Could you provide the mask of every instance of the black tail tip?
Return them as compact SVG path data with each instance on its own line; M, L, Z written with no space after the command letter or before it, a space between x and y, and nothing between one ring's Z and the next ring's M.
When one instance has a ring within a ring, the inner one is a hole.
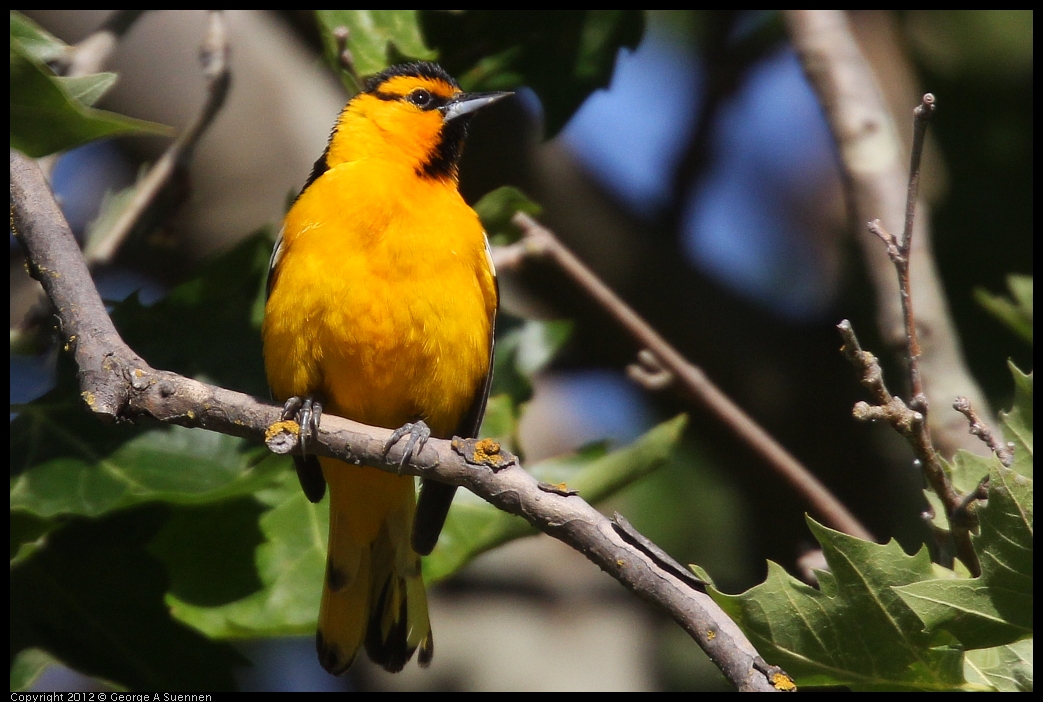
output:
M351 666L355 657L345 658L339 646L332 643L327 644L320 629L316 634L316 648L320 664L326 671L332 675L339 676L345 673Z

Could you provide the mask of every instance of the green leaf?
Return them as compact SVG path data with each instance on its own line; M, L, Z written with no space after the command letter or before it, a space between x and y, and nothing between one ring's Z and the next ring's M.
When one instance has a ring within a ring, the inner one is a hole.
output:
M923 632L919 619L897 594L894 587L934 578L926 547L913 556L906 555L894 539L886 545L874 544L828 529L808 519L809 525L822 547L830 572L817 571L821 590L815 589L789 576L779 565L770 562L767 581L739 595L729 595L710 589L711 595L739 625L764 658L772 664L782 666L803 687L846 685L856 690L958 690L966 687L962 672L962 651Z
M473 206L490 238L491 245L505 245L519 239L520 232L511 222L511 218L520 211L536 217L543 209L519 189L509 186L503 186L488 193Z
M532 393L531 376L545 367L568 339L572 330L572 322L567 320L542 321L529 319L521 320L501 314L497 322L499 334L496 342L492 394L508 393L517 405L530 400Z
M60 662L43 650L35 648L29 648L22 651L13 657L10 674L10 688L12 692L29 690L46 668Z
M976 578L952 578L929 580L895 588L901 598L921 619L928 632L943 630L953 634L966 649L988 648L1011 643L1032 634L1033 610L1033 576L1032 481L994 462L990 475L988 500L978 509L981 533L971 538L982 566L982 574Z
M228 388L263 397L270 396L265 379L259 317L253 316L258 299L263 296L273 241L267 231L260 231L201 267L193 277L174 288L163 300L145 308L134 295L116 306L112 313L113 320L124 339L153 367L171 370Z
M641 10L590 10L514 11L492 10L450 11L431 10L421 14L424 33L429 45L438 50L441 64L458 79L465 90L502 90L524 85L534 90L542 102L547 138L553 137L592 92L608 85L619 49L636 47L644 32L644 16Z
M168 518L148 547L148 551L166 565L171 581L169 592L182 600L205 606L217 606L238 600L261 589L263 585L254 566L254 551L265 539L257 523L266 508L251 496L204 505L171 507ZM273 457L267 460L285 464Z
M145 431L131 428L104 426L86 412L76 396L56 397L63 390L56 390L33 404L22 407L19 417L12 423L11 462L17 473L11 480L10 507L41 517L60 515L94 516L148 502L163 501L184 504L200 504L252 493L271 480L273 470L269 462L255 465L263 450L235 437L169 425Z
M686 415L680 415L653 428L627 446L607 454L601 449L588 450L572 456L545 461L528 469L539 480L552 484L565 483L568 489L577 490L582 498L593 504L605 499L664 464L680 439L687 421ZM451 510L435 551L424 560L424 576L430 583L450 576L479 554L514 539L537 533L536 529L520 517L505 513L462 491Z
M418 21L418 10L318 10L316 13L328 64L340 73L349 93L354 94L362 88L341 67L337 52L337 43L334 32L340 26L348 29L348 44L357 74L362 77L378 73L392 64L407 60L434 60L438 54L426 46Z
M146 502L161 501L183 504L201 504L248 495L270 482L278 466L269 461L257 463L268 451L239 438L171 425L136 427L127 424L103 425L85 410L70 362L62 355L58 386L40 399L16 409L20 414L11 424L11 509L46 518L59 515L95 516ZM133 296L113 310L113 318L128 344L155 366L192 376L213 378L222 385L248 390L264 388L259 334L247 316L262 285L269 243L260 236L252 238L205 267L199 276L178 287L163 301L145 309Z
M1029 478L1033 478L1033 373L1024 374L1011 363L1008 363L1015 383L1015 396L1011 411L998 413L1005 439L1014 443L1014 462L1011 467L1021 475Z
M72 99L88 107L94 104L115 84L117 77L116 73L106 72L74 77L56 77L58 82Z
M11 65L10 144L34 159L98 139L123 134L150 134L169 135L172 131L166 126L95 109L76 99L48 68L18 43L12 42L10 48ZM89 90L85 81L77 81L72 84L80 93L89 98L93 97L108 78L97 79Z
M1033 340L1033 276L1011 274L1007 278L1008 287L1011 294L1010 298L993 294L982 288L975 288L974 293L976 301L998 320L1031 345Z
M18 12L11 10L10 15L10 40L12 44L17 44L28 54L40 62L45 63L62 58L69 50L68 45L45 30L32 20Z
M990 467L995 459L991 456L980 456L969 452L963 449L959 449L951 462L939 455L939 459L948 476L951 483L961 493L966 494L976 489L981 480L988 475ZM944 531L950 530L946 507L931 488L924 488L924 494L932 509L932 522L937 529Z
M319 610L328 536L328 497L318 504L311 504L303 494L286 457L272 460L284 465L278 483L258 493L257 499L268 508L258 522L264 540L254 552L255 572L261 583L261 589L236 601L217 606L187 601L187 591L167 596L167 601L174 617L213 638L234 638L309 634L314 632Z
M1033 639L1027 639L1010 645L987 649L980 649L966 652L964 671L968 682L991 687L1000 692L1031 692L1033 688Z
M35 551L46 543L45 537L58 526L56 520L46 519L20 511L11 511L10 516L10 563L12 567L31 556Z
M210 641L172 619L162 599L169 585L163 566L146 552L145 546L165 520L164 508L155 506L122 512L102 519L72 518L48 537L46 546L11 570L11 655L33 648L43 649L65 664L88 675L112 681L131 690L227 690L236 687L230 668L245 662L233 648Z

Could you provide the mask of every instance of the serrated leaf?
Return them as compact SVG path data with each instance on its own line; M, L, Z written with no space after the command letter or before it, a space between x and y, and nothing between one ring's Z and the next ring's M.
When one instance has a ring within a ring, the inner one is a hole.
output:
M981 532L972 538L983 572L978 578L934 579L895 588L899 595L921 620L929 633L940 629L953 634L966 649L989 648L1014 642L1032 634L1033 610L1033 576L1032 481L998 465L998 460L990 472L988 500L977 510Z
M768 662L782 667L803 687L846 685L856 690L964 690L961 650L941 643L922 631L920 621L895 592L894 587L934 577L926 547L913 556L906 555L894 539L886 545L873 544L823 527L809 518L808 523L823 549L830 572L818 572L821 592L791 577L778 565L770 562L767 581L739 595L729 595L710 589L711 595L739 625Z
M269 508L258 522L265 541L255 551L255 566L261 589L237 601L218 606L207 606L189 602L173 594L166 596L173 617L214 638L264 637L313 633L317 622L326 557L328 526L328 497L319 504L310 504L301 491L288 460L278 459L283 466L280 482L257 494L258 499Z
M564 488L577 490L582 499L594 504L612 495L662 465L667 459L679 440L687 421L686 415L680 415L651 429L628 446L606 454L599 449L576 456L555 459L539 463L529 468L534 477L549 484L564 483ZM514 539L537 533L536 529L520 517L508 514L467 495L459 495L451 510L435 551L424 559L424 576L429 583L450 576L479 554Z
M47 67L18 44L12 42L10 49L11 64L10 139L11 146L34 158L38 158L75 147L100 138L124 134L146 134L169 135L172 131L166 126L92 108L75 99Z
M1033 341L1033 276L1013 275L1006 277L1011 298L993 294L982 288L975 288L974 293L976 301L999 321L1031 345Z
M520 232L511 222L511 218L520 211L535 217L541 213L542 207L533 201L523 191L510 186L503 186L488 193L473 206L490 238L491 245L505 245L518 239Z
M991 464L996 460L994 456L979 456L963 449L958 449L952 461L948 461L939 455L939 459L943 466L951 483L960 493L965 494L969 493L976 489L982 479L988 475ZM945 506L932 489L924 488L924 495L931 506L932 522L938 530L946 531L950 530L947 512Z
M163 508L156 506L122 512L102 519L72 518L61 529L49 535L45 546L11 571L11 655L33 648L41 649L80 672L111 681L132 690L209 690L235 689L231 667L245 662L234 649L208 640L172 619L161 599L169 584L163 566L145 552L145 546L165 519Z
M418 10L318 10L316 13L328 63L341 74L348 90L353 94L361 88L341 68L337 53L337 44L334 32L340 26L348 29L348 47L352 56L356 72L363 77L378 73L394 63L404 60L434 60L438 54L426 46L418 21Z
M1022 476L1033 478L1033 373L1024 374L1011 363L1008 363L1015 383L1015 398L1010 412L1000 412L999 416L1005 438L1015 444L1014 464L1010 466Z
M1027 639L1010 645L993 648L968 651L965 657L964 672L968 682L990 687L1001 692L1031 692L1033 688L1033 639Z

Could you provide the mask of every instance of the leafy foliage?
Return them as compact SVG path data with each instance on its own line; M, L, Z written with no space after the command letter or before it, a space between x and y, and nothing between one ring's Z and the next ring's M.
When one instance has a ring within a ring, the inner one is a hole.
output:
M425 11L422 15L422 26L429 45L438 50L440 63L452 74L458 77L465 90L504 90L524 85L535 91L543 103L547 138L554 136L591 92L607 86L619 48L635 48L644 32L644 18L641 10L560 10L550 13L521 10L498 11Z
M425 45L419 24L417 10L317 10L316 15L322 37L327 63L339 71L343 81L350 94L358 92L362 87L355 84L355 78L342 68L337 53L338 42L335 33L341 29L347 29L347 47L351 54L356 73L362 78L379 72L390 65L405 60L433 60L437 54Z
M856 690L904 689L939 690L962 688L961 655L957 647L941 644L923 631L918 619L890 586L927 580L934 575L926 547L913 556L907 556L895 541L880 546L826 528L809 519L809 525L822 547L830 571L816 571L821 589L817 590L791 577L778 565L770 562L767 581L738 596L712 591L713 598L734 618L765 659L784 668L802 686L847 685Z
M1007 277L1008 288L1011 294L1010 298L990 293L980 288L975 290L975 298L979 304L1006 326L1031 345L1033 340L1033 276L1013 275Z
M101 138L122 134L169 134L170 130L165 126L97 109L91 107L115 81L116 76L110 72L67 79L57 77L45 62L62 56L69 50L66 46L22 15L12 11L10 15L10 74L11 92L10 115L10 145L35 159Z
M535 91L543 103L548 138L556 134L592 91L607 86L620 47L635 48L644 32L644 16L640 10L575 10L548 12L489 10L421 11L411 10L341 10L316 12L327 61L338 72L350 95L361 89L353 75L343 69L337 52L336 30L347 28L347 44L357 73L361 78L379 72L391 64L410 60L436 60L459 80L464 90L507 90L525 85Z
M162 599L168 587L167 574L161 563L147 553L146 545L164 522L165 510L158 505L119 512L100 519L72 518L50 536L46 545L10 571L12 605L11 638L12 656L28 648L38 648L80 671L131 689L166 689L170 690L233 689L232 666L246 663L229 645L213 642L172 619Z
M989 477L988 499L977 510L981 528L972 540L982 565L982 575L975 579L931 564L925 547L912 557L905 554L894 540L884 546L863 541L809 522L830 568L817 572L819 591L793 578L771 562L767 581L738 596L711 591L715 600L731 614L767 660L784 668L804 687L846 685L856 690L885 690L1032 689L1031 645L1033 608L1032 543L1032 377L1012 368L1017 389L1013 409L1000 415L1007 438L1015 438L1016 460L1013 469L1004 468L996 458L984 459L963 452L950 467L954 484L963 491L973 490L986 473Z

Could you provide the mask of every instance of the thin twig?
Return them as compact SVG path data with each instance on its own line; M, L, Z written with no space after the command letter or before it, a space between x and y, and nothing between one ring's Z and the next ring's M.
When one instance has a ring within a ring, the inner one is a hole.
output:
M105 421L147 418L254 439L285 451L299 451L297 423L282 420L283 408L247 395L202 383L175 373L152 369L120 339L94 286L78 246L37 164L11 149L11 227L27 252L30 273L39 280L55 305L64 344L77 363L81 394L90 411ZM662 609L691 635L738 690L774 691L790 683L775 667L768 672L752 644L711 598L623 538L608 519L576 495L547 492L505 452L484 447L485 454L503 459L502 467L494 468L453 441L431 439L405 464L398 445L385 455L384 446L392 431L363 425L324 412L315 442L310 442L308 451L393 472L405 472L465 487L502 510L524 517L536 528L572 546L643 599Z
M119 41L136 21L147 11L137 9L135 10L118 10L109 16L99 29L72 47L66 58L66 69L64 75L70 76L80 76L93 74L103 70Z
M1015 445L1012 441L1005 444L993 434L990 428L978 415L967 397L957 397L953 404L953 408L963 414L970 424L969 433L981 439L993 452L1005 467L1013 466Z
M347 26L341 25L332 30L336 46L337 58L339 64L343 70L349 74L355 83L356 89L361 90L363 85L363 81L359 75L357 69L352 52L349 47L350 35L350 30Z
M656 359L658 366L672 374L677 387L710 409L741 439L748 444L806 500L814 512L833 528L866 540L874 540L872 535L822 483L712 382L702 370L688 361L609 288L547 229L525 214L518 212L511 221L523 231L524 250L530 255L546 256L552 260L589 295L614 317L631 336Z
M674 384L676 380L674 374L662 366L655 354L647 349L642 349L637 356L637 362L630 364L626 367L627 376L636 383L648 390L654 392L663 390Z
M835 144L852 222L857 224L855 235L866 259L876 296L879 329L888 347L907 349L910 341L906 332L908 319L893 271L874 237L865 233L864 222L880 219L895 233L903 221L907 223L901 241L896 243L917 283L912 298L917 310L916 381L921 387L912 387L912 405L919 409L918 397L948 398L967 394L987 419L990 414L985 398L967 367L931 251L927 210L910 185L902 154L904 146L872 70L855 39L846 13L832 10L791 10L784 13L788 31L805 73L818 98ZM928 418L935 446L949 457L961 448L980 453L982 446L967 435L961 418L950 413L932 413ZM911 222L912 203L921 215Z
M192 156L195 147L223 105L230 86L229 48L224 17L220 11L211 11L208 32L199 51L207 86L207 95L204 103L192 122L177 138L151 168L134 190L133 197L114 224L107 230L87 240L83 253L90 267L110 262L120 247L155 201L158 195L167 187L178 170L183 169Z
M928 417L928 400L924 392L920 366L921 349L919 345L912 298L912 287L910 277L910 266L916 206L920 179L920 166L927 127L935 107L935 100L933 94L927 93L922 98L921 105L914 110L914 132L911 152L904 228L902 238L899 244L901 255L894 263L899 276L899 285L903 311L907 342L909 369L912 394L910 404L924 415L926 422Z
M965 499L953 486L942 463L940 456L933 446L922 412L907 406L901 398L891 394L884 383L882 371L874 355L862 349L850 322L844 319L837 327L843 339L842 351L860 373L860 381L870 393L875 403L857 402L852 415L862 421L885 420L908 441L928 483L944 505L949 522L957 554L971 572L977 574L980 566L970 540L970 531L974 528L973 517L960 509Z

